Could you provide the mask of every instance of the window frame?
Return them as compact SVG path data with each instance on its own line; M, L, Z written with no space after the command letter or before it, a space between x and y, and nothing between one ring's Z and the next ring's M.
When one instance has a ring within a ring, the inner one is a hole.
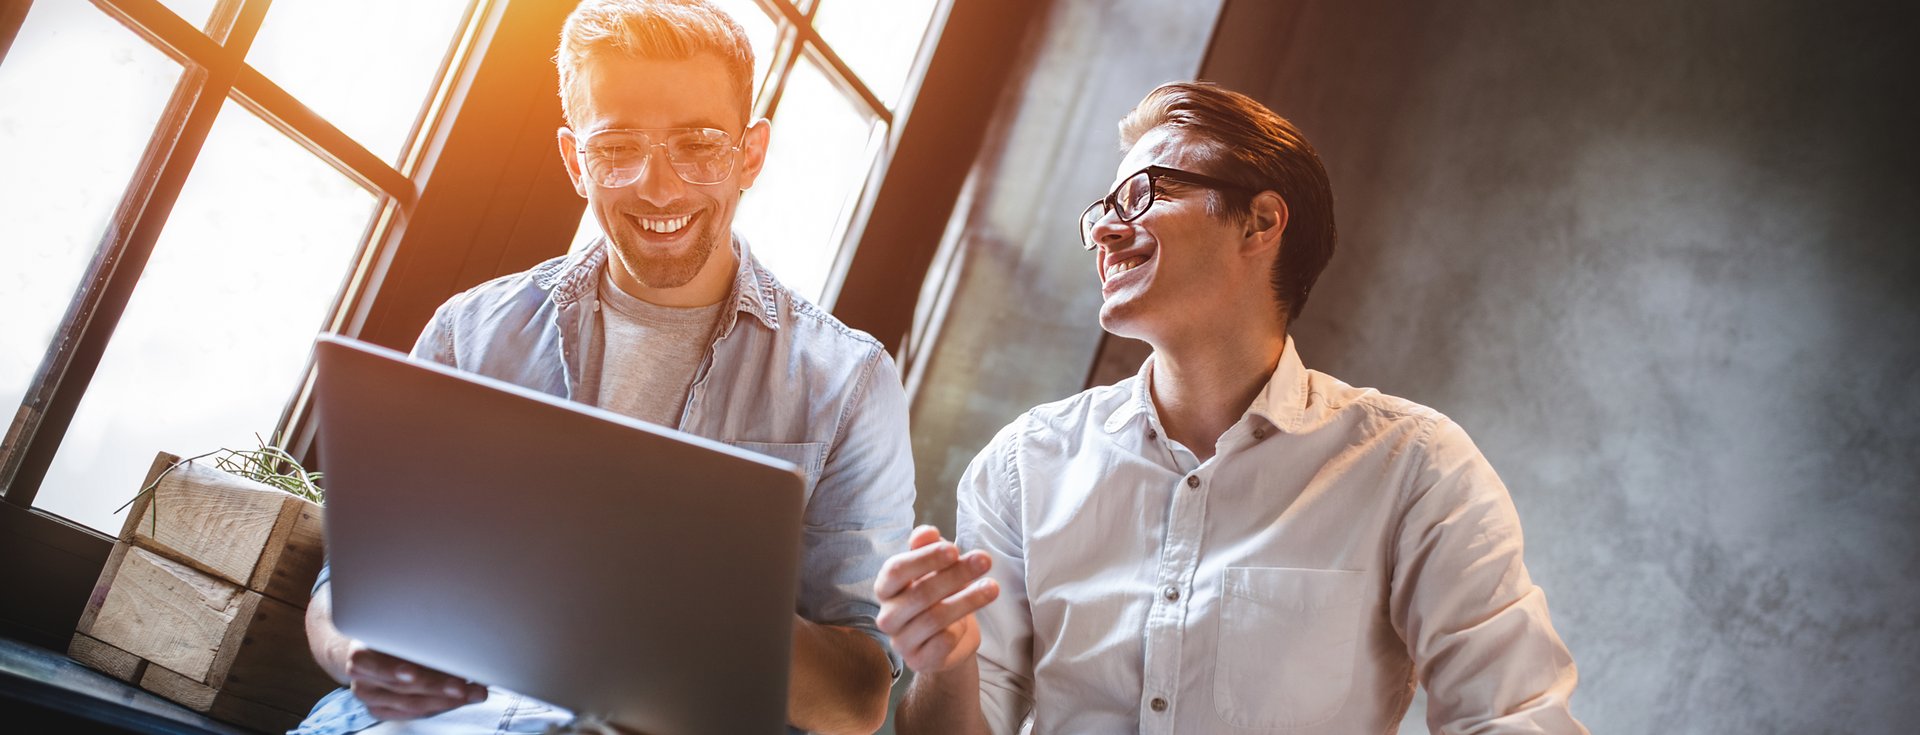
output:
M155 0L91 0L96 8L181 65L181 73L134 171L0 446L0 562L0 587L25 587L48 594L12 595L0 609L0 634L46 645L62 645L80 610L70 602L77 590L88 590L111 549L111 536L33 507L41 485L172 210L222 107L229 98L373 194L377 202L347 282L356 284L383 226L417 208L419 193L410 172L418 157L410 153L403 161L405 172L375 155L244 61L272 0L219 0L203 30ZM469 0L459 26L469 31L443 58L434 84L436 104L446 94L448 73L471 45L474 14L501 4L498 0ZM32 3L11 3L0 21L0 62L25 21ZM408 151L415 151L423 122L432 122L440 107L430 103L409 134ZM300 400L297 393L284 411L282 424Z
M585 210L555 152L554 132L562 119L551 58L554 39L574 3L545 0L474 0L397 167L374 155L243 62L271 0L219 0L207 34L155 0L90 0L102 10L182 64L183 73L55 340L0 448L0 590L0 636L63 649L112 546L112 537L31 507L41 481L221 105L229 96L379 197L333 312L318 329L405 351L441 302L462 290L565 252ZM942 0L936 5L907 87L889 111L810 26L817 1L804 8L788 0L754 0L776 20L776 50L755 113L772 114L799 54L810 54L833 81L890 127L844 226L825 301L844 322L874 334L891 350L898 348L963 182L986 138L988 121L1015 76L1023 40L1046 14L1048 0ZM296 378L281 423L297 456L314 458L310 360L305 381ZM7 4L0 14L0 63L29 11L31 1Z
M411 179L328 122L244 61L272 0L220 0L204 32L155 0L93 0L95 6L183 66L182 74L129 184L0 448L0 490L6 503L30 509L44 478L191 170L224 103L229 98L377 196L375 226L396 211L404 216L418 201ZM462 27L482 0L468 3ZM441 78L450 57L442 60ZM363 237L361 256L369 238Z

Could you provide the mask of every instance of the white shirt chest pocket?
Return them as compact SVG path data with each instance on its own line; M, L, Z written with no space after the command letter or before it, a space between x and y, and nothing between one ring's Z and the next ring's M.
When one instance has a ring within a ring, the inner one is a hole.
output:
M1367 608L1369 576L1366 572L1286 568L1228 567L1224 573L1213 698L1219 716L1235 727L1283 730L1310 727L1338 715L1350 692Z
M775 443L727 440L726 443L738 448L789 462L797 465L805 478L805 499L810 500L824 468L828 445L824 442Z

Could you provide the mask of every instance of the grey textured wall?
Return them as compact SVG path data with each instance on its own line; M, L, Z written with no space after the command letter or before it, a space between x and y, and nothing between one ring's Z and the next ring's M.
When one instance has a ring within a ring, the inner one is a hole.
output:
M1509 483L1528 535L1528 561L1583 674L1574 710L1597 733L1907 733L1920 726L1920 541L1920 229L1915 130L1916 14L1900 4L1733 1L1325 3L1230 0L1207 67L1212 76L1255 95L1301 126L1323 154L1335 187L1342 243L1294 332L1307 365L1437 407L1465 425Z

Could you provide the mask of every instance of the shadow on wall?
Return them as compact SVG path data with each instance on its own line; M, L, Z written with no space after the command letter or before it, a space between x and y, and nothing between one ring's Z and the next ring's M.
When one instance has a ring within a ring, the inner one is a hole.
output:
M1529 533L1529 564L1583 673L1574 711L1596 732L1887 732L1920 717L1907 685L1920 679L1920 541L1920 380L1920 186L1916 179L1915 11L1897 3L1453 3L1440 8L1382 1L1280 4L1231 0L1207 62L1207 76L1262 99L1315 140L1334 182L1342 243L1294 332L1308 366L1436 407L1463 423L1504 475Z

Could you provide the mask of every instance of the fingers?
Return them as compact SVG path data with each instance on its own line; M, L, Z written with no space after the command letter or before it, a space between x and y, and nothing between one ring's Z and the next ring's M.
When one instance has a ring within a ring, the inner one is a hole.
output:
M915 528L909 536L909 549L917 549L941 540L941 534L937 527L930 525L922 525Z
M910 617L957 593L991 569L991 557L983 551L973 551L962 555L953 563L916 581L893 599Z
M897 596L917 579L953 564L958 560L960 554L957 546L941 539L936 528L929 526L922 526L914 531L910 539L910 550L890 557L883 565L877 578L875 588L876 597L882 601Z
M354 694L376 718L383 720L405 720L430 716L483 700L486 696L483 688L477 697L461 696L450 696L442 694L413 694L394 691L369 682L356 682L351 687Z
M350 681L358 688L363 685L398 695L445 698L463 703L483 700L487 694L484 686L368 648L356 641L349 653L346 672Z
M943 542L914 552L937 550L939 559L952 559L941 566L901 587L893 594L879 596L881 609L876 617L877 627L890 635L898 632L929 606L957 592L991 568L991 557L984 552L976 551L961 555L952 545ZM928 566L916 560L902 561L896 570L917 571ZM877 590L893 586L897 580L884 579L876 584Z
M904 655L927 646L944 644L941 650L925 651L914 657L929 660L945 660L953 651L964 623L969 616L997 598L1000 589L992 578L984 578L967 585L957 593L940 600L910 620L898 634L893 635L894 642Z
M875 620L877 627L892 638L896 648L912 669L922 672L943 670L976 653L979 645L979 631L971 615L997 598L1000 589L994 580L982 577L992 568L992 556L980 550L962 553L956 545L941 538L937 528L921 525L909 535L909 550L888 559L876 579L875 590L881 608Z

